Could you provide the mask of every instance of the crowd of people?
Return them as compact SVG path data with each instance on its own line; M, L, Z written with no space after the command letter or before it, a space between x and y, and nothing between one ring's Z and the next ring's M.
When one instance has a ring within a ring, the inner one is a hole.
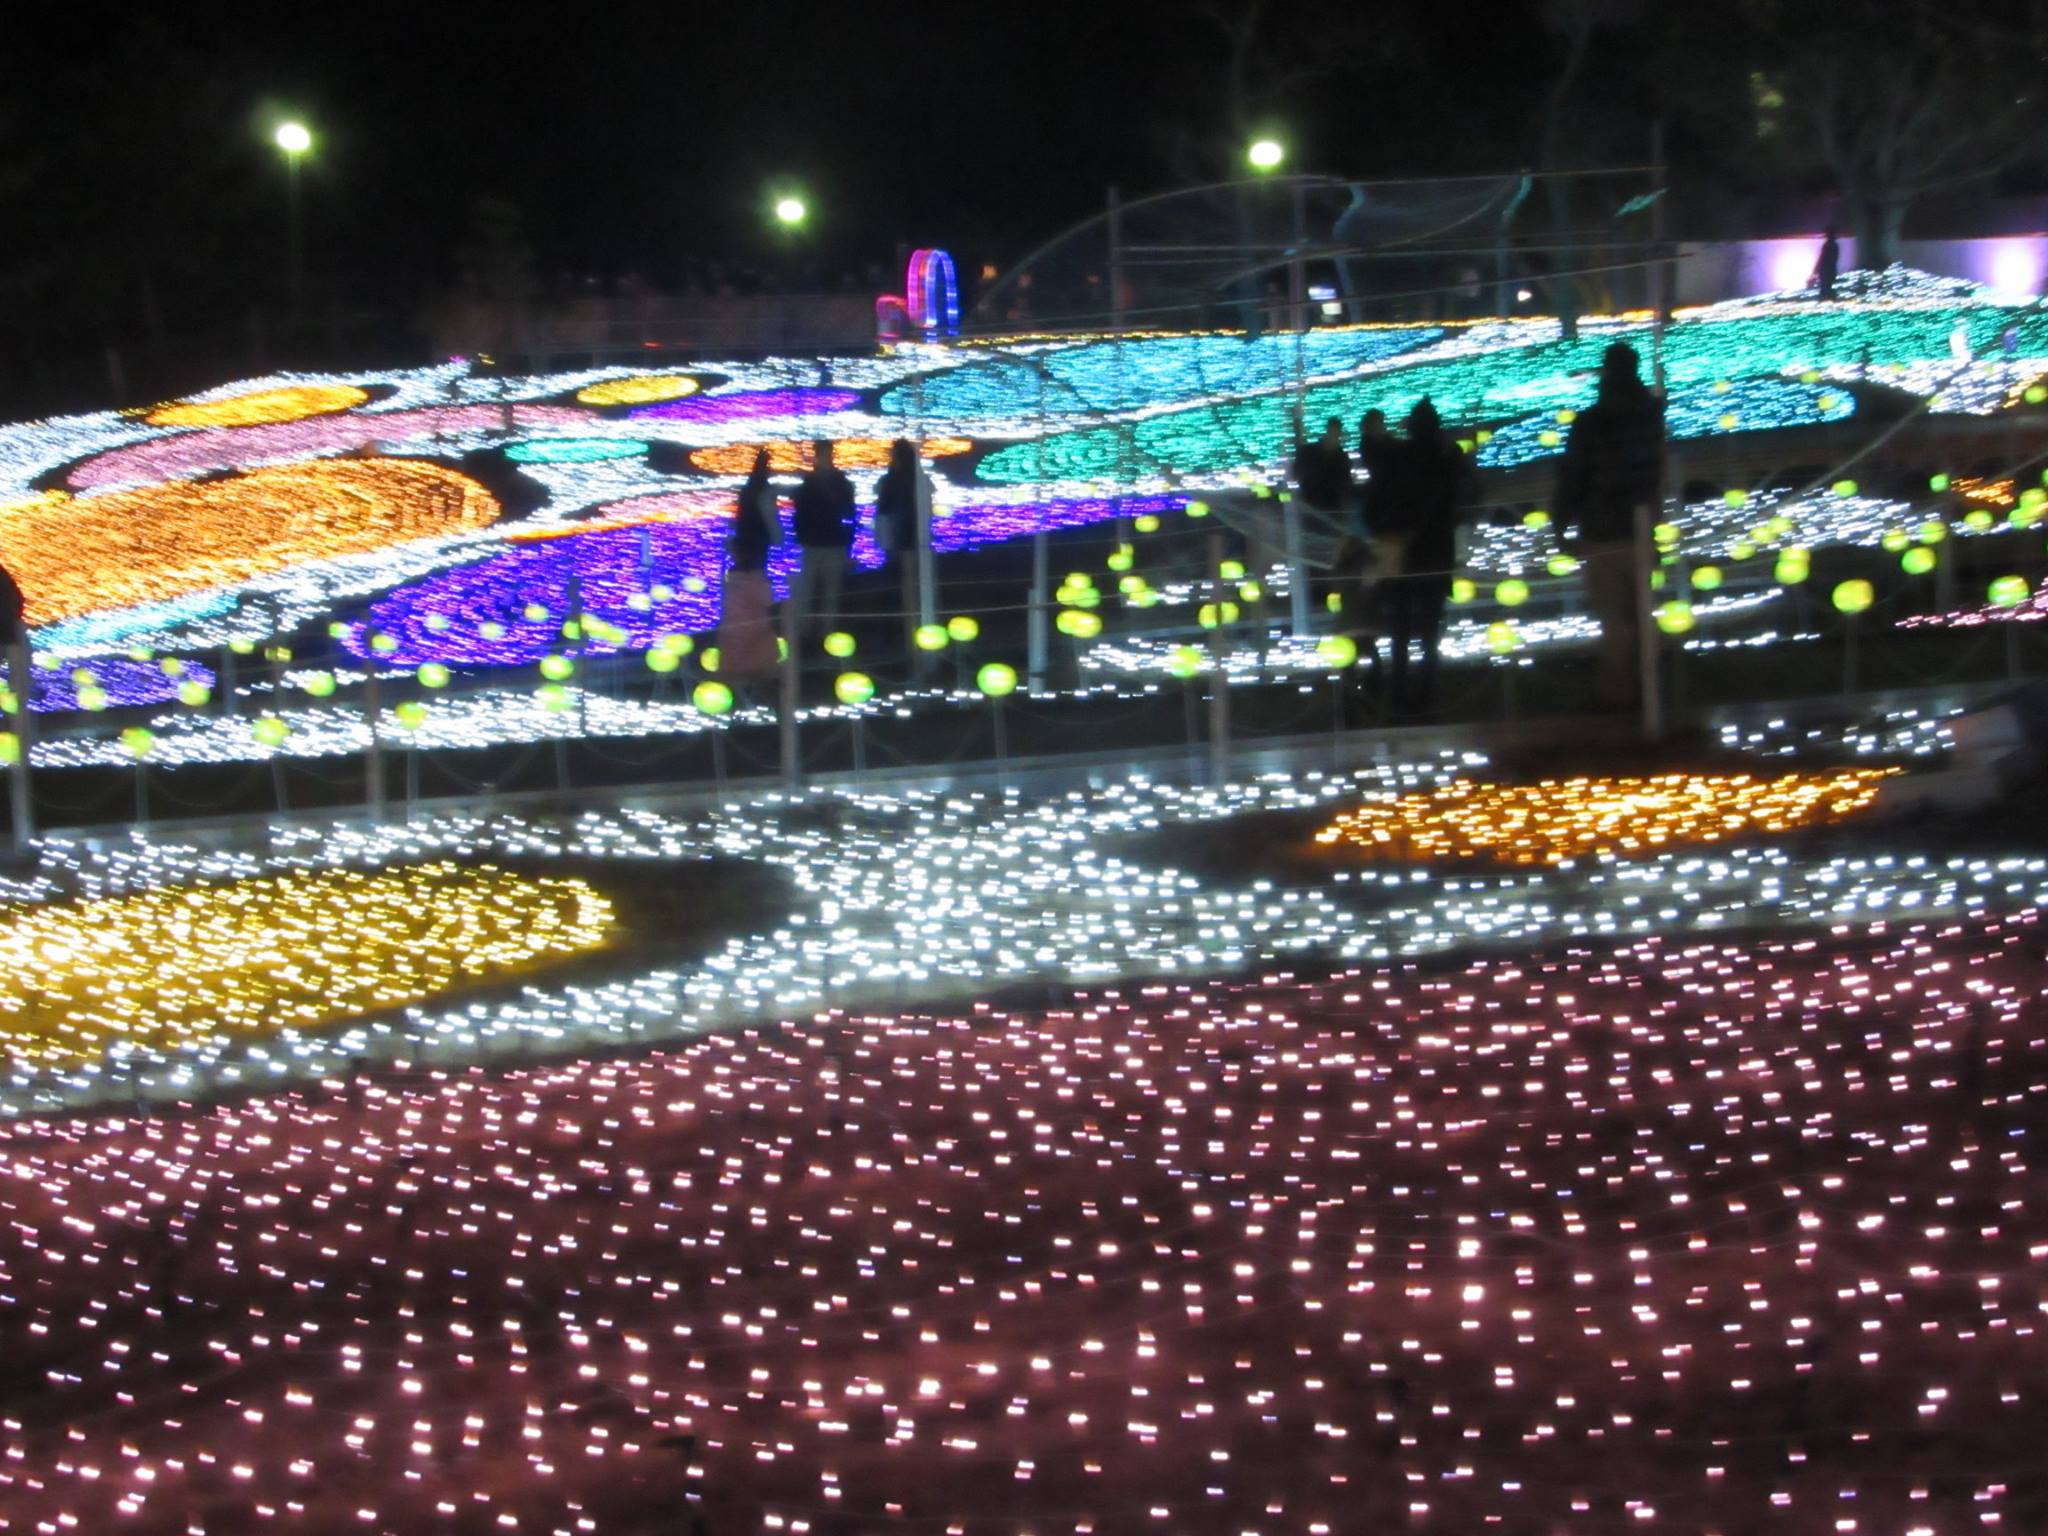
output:
M844 617L844 585L856 535L857 511L853 483L836 464L834 443L821 437L811 445L811 467L803 474L792 499L792 520L785 530L779 498L771 481L771 455L763 446L737 494L717 641L722 676L746 685L774 673L779 663L777 612L767 569L772 549L792 541L799 553L781 618L792 644L820 632ZM889 464L877 484L873 535L884 556L901 569L904 614L917 612L915 551L928 539L933 487L912 442L901 437L892 443Z
M1362 615L1387 641L1383 700L1390 718L1400 722L1425 718L1433 708L1441 629L1456 569L1458 529L1478 513L1471 459L1445 429L1436 406L1427 396L1412 407L1398 434L1377 407L1360 422L1355 459L1346 450L1341 419L1330 417L1320 437L1297 446L1293 479L1306 506L1352 527L1356 552L1343 568L1363 589ZM1556 519L1578 542L1589 608L1600 623L1599 698L1605 706L1626 707L1636 701L1641 593L1649 574L1637 567L1649 520L1660 500L1664 429L1662 399L1642 381L1637 351L1617 341L1604 354L1595 401L1575 417L1565 443L1556 490Z

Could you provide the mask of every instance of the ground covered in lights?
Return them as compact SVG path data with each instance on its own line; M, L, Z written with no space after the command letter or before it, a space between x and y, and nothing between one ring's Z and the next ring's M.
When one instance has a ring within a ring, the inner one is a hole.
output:
M847 1019L731 1033L641 1058L492 1075L421 1071L162 1119L17 1126L0 1137L0 1308L11 1343L0 1407L0 1530L613 1532L660 1528L801 1531L2028 1531L2047 1521L2036 1466L2048 1236L2038 1205L2045 1026L2038 1003L2042 932L2028 914L1963 922L1897 920L1782 942L1653 938L1549 945L1508 964L1457 959L1091 992L1051 1010Z

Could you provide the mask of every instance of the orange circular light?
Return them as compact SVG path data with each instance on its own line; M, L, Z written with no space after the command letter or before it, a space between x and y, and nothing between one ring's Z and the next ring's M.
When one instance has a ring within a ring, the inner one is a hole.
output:
M778 473L806 473L813 467L813 444L806 440L768 443L738 443L699 448L689 455L692 466L713 474L744 475L751 471L756 453L764 446L769 450L771 471ZM886 468L893 440L877 438L852 438L834 440L834 462L841 470ZM943 437L925 440L921 452L924 458L946 457L966 452L973 446L967 439Z
M458 533L490 525L500 514L499 502L481 485L450 469L421 461L336 459L261 468L220 481L182 482L61 501L42 499L0 506L0 558L25 593L27 622L41 625L96 610L152 602L249 579L297 564L366 552L425 536Z
M284 386L216 400L175 402L157 406L142 417L150 425L168 427L237 427L285 422L348 410L369 401L368 391L352 385L327 384Z

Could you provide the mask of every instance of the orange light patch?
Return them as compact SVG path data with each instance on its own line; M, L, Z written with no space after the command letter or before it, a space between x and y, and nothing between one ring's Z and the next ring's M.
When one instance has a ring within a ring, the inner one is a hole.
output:
M1522 785L1458 781L1428 793L1370 802L1344 815L1317 835L1317 842L1362 850L1373 858L1412 861L1483 859L1512 864L1555 864L1578 857L1657 852L1671 846L1710 843L1840 821L1869 807L1892 769L1862 769L1825 773L1793 773L1775 777L1674 774L1643 778L1579 778Z
M285 422L352 409L369 401L369 392L355 386L331 384L286 386L212 401L167 403L154 408L142 417L149 425L169 427L237 427Z
M714 474L745 475L751 471L757 452L764 446L769 449L771 471L778 473L807 473L813 466L813 444L807 441L769 443L738 443L701 448L691 453L690 461L695 468ZM893 439L853 438L834 440L834 463L843 470L886 468ZM966 453L973 446L967 439L942 437L925 440L921 454L926 459Z
M41 625L96 610L156 601L249 579L294 565L369 551L426 536L459 533L487 526L499 516L499 502L481 485L450 469L420 461L335 459L263 468L224 481L174 483L92 497L18 502L0 508L0 557L25 593L27 622Z
M504 531L507 542L530 543L595 531L662 523L683 523L731 516L733 511L732 492L722 489L700 489L635 498L607 505L589 517L570 523L517 527Z

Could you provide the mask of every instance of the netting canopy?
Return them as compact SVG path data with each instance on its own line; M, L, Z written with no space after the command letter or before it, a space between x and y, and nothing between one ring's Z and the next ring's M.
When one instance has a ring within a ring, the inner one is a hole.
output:
M1110 207L1041 247L985 290L968 322L970 332L1087 328L1113 324L1149 328L1298 329L1318 322L1490 314L1558 271L1598 266L1639 262L1648 231L1640 172L1616 171L1541 177L1526 174L1373 182L1309 176L1272 177L1180 190Z

